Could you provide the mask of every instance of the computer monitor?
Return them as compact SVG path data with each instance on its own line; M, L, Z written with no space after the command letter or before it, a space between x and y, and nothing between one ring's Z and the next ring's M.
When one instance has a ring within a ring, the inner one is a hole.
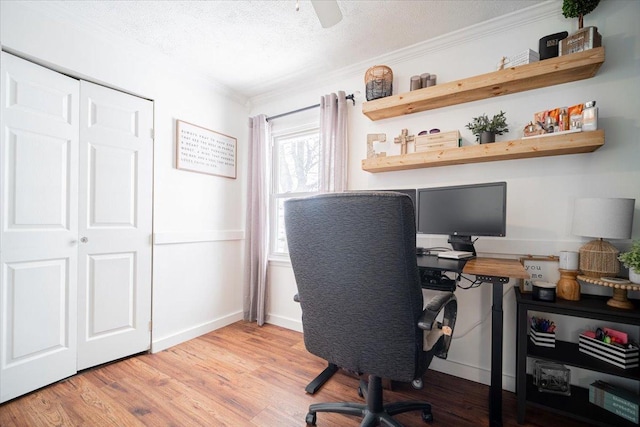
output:
M417 233L422 234L429 234L448 235L450 243L455 250L475 252L472 236L496 236L503 237L506 233L506 182L487 183L431 188L422 188L417 190Z

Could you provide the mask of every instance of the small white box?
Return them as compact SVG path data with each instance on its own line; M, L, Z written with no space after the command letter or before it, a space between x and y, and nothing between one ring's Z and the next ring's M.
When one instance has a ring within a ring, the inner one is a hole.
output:
M505 67L513 67L527 64L539 61L539 53L530 49L526 50L518 53L507 58L505 62Z

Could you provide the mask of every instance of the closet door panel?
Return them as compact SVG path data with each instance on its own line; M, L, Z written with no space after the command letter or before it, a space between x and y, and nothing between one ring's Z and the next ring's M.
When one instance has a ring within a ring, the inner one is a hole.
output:
M79 250L79 295L78 370L150 349L150 332L151 310L152 163L153 145L152 135L153 117L153 104L149 101L83 81L81 85L80 162L80 179L79 224L81 239Z
M0 77L2 97L0 148L0 400L5 401L76 373L77 333L77 247L78 233L77 206L79 81L2 52Z

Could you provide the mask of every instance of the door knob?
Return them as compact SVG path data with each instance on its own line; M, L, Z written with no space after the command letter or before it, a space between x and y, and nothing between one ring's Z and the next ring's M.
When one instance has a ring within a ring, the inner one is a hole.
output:
M80 242L85 243L89 242L88 241L88 238L86 237L82 237L80 240Z

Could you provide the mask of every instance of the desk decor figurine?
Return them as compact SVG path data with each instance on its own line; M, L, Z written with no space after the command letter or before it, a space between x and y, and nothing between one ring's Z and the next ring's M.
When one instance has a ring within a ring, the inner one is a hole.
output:
M386 157L386 152L389 148L389 144L386 141L386 134L382 133L377 134L367 134L367 158Z
M557 284L556 291L556 296L561 299L572 301L579 301L581 289L580 284L576 279L578 274L579 256L578 252L562 251L559 257L559 268L560 278Z
M409 143L413 143L415 139L415 135L408 135L408 130L406 129L402 129L401 134L397 137L394 138L394 143L402 145L401 146L401 155L407 154L408 150L407 151L407 147Z
M559 299L567 300L572 301L580 301L581 288L579 282L576 280L578 275L578 270L569 270L559 269L560 274L560 278L557 284L556 290L556 294Z

